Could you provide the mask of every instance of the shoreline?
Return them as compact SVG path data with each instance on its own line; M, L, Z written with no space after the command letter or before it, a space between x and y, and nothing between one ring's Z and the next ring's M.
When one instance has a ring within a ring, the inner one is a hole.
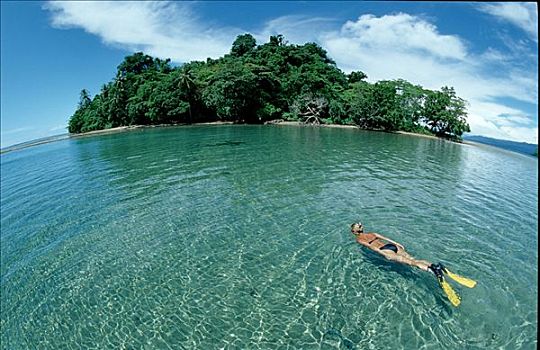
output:
M189 126L214 125L258 125L260 124L239 124L227 121L215 121L213 122L207 122L187 124L168 124L146 125L138 125L122 126L113 128L91 131L78 134L69 134L53 136L49 139L30 141L20 144L13 145L0 150L0 154L4 154L24 149L35 146L66 140L95 136L120 133L137 130L156 128L178 127ZM354 129L366 131L373 131L377 132L377 130L366 130L354 125L330 124L318 124L320 125L307 124L297 121L272 120L260 125L291 126L334 128L349 129ZM434 139L453 142L436 136L402 131L394 131L389 133ZM458 143L474 145L476 144L467 141L455 142Z
M363 129L355 125L331 124L318 124L320 125L303 124L302 122L288 121L278 122L266 123L264 124L275 125L280 125L303 126L310 126L332 128L355 129L364 131L379 132L384 132L392 134L406 135L416 137L420 137L451 142L456 143L468 143L465 141L458 142L431 135L411 132L401 131L393 131L373 130Z
M98 130L76 134L69 134L69 138L78 138L88 136L119 133L126 131L130 131L140 129L145 129L165 127L178 127L185 126L212 125L231 125L235 123L229 122L215 121L217 122L196 123L188 124L167 124L145 125L138 125L122 126L113 128Z
M12 145L0 150L0 154L3 154L21 150L31 147L65 140L110 134L113 134L130 131L141 129L164 127L177 127L193 125L231 125L235 123L231 122L226 122L218 121L216 122L210 122L187 124L168 124L146 125L138 125L122 126L113 128L91 131L78 134L65 134L52 136L37 140L29 141L19 144Z

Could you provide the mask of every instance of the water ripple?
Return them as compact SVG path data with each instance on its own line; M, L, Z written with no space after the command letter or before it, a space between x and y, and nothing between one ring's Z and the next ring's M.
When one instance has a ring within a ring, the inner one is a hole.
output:
M140 130L122 134L63 141L2 155L1 208L1 344L5 349L50 348L232 348L267 349L281 348L390 349L534 349L537 344L537 160L490 149L407 136L338 129L247 126L224 126ZM463 298L460 308L451 307L432 275L390 263L356 244L347 226L360 219L370 229L397 239L417 258L444 262L450 269L479 281L475 289L455 287Z

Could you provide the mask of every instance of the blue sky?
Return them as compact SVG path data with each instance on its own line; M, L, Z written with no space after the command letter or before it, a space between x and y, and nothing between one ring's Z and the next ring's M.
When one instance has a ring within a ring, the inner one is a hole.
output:
M226 53L237 35L248 32L254 35L259 43L265 43L270 35L281 34L291 43L316 42L326 49L342 71L363 70L371 81L402 78L431 89L438 89L445 85L455 87L457 94L469 102L468 111L472 134L533 143L538 143L538 17L536 3L424 2L252 1L162 2L103 2L78 1L45 2L1 1L1 147L42 137L65 133L67 122L76 107L80 90L86 88L93 94L99 92L101 85L112 79L124 56L136 51L142 51L155 57L170 58L177 64L209 57L218 57Z

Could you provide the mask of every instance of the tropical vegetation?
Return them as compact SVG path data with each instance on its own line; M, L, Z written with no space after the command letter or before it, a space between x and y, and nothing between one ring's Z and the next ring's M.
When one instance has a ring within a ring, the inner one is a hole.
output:
M467 121L466 102L457 96L453 88L446 86L437 91L430 90L401 79L368 82L365 72L356 71L346 74L339 69L323 48L313 42L300 45L289 44L281 35L271 36L269 42L259 45L251 34L237 36L229 53L220 58L189 62L179 66L173 66L169 59L163 60L139 52L126 57L118 67L115 78L102 86L101 91L92 98L87 90L81 90L79 105L69 120L69 133L78 133L129 125L148 125L227 121L239 123L263 123L278 119L317 124L353 124L365 129L389 131L403 131L432 134L459 141L463 133L470 131Z

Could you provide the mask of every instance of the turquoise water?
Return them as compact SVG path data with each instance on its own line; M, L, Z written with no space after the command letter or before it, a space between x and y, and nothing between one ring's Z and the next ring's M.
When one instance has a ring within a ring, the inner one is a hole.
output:
M271 126L195 126L189 127L138 130L125 133L61 141L1 155L1 344L4 349L153 348L219 349L536 349L538 306L538 159L483 146L458 144L417 137L344 129ZM361 219L368 231L376 231L401 242L414 257L445 263L451 270L479 281L475 289L453 285L463 298L459 309L450 305L431 274L393 264L356 244L348 226Z

